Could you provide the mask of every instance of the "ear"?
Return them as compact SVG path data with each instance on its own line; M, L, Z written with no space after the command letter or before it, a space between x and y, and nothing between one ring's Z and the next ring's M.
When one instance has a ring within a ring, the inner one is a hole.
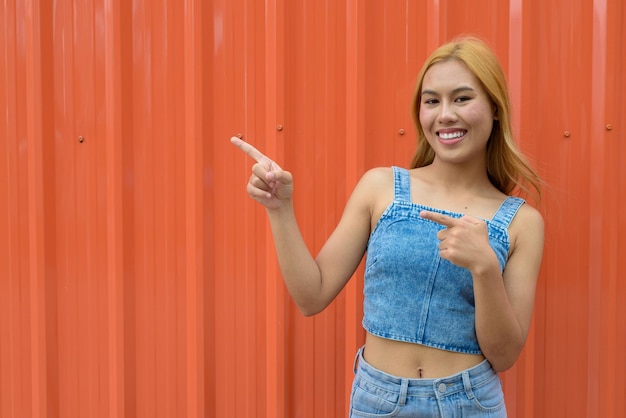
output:
M494 120L499 120L498 108L497 105L494 104Z

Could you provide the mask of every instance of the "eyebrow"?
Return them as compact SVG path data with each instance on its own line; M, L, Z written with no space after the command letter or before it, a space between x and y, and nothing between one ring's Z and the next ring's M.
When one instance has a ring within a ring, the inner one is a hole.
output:
M472 87L468 86L460 86L452 90L452 93L455 94L465 91L470 91L475 92L475 91ZM422 90L421 95L438 95L437 91L425 89L427 90Z

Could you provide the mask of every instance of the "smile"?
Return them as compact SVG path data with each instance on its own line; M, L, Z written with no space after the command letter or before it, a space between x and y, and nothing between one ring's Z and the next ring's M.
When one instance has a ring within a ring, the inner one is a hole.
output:
M440 139L447 140L451 140L459 138L465 135L467 131L465 130L458 130L460 131L448 132L438 132L437 134Z

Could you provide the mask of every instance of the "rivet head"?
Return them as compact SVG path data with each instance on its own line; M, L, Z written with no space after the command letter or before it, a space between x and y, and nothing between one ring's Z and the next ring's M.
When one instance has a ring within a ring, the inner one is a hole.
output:
M282 131L283 129L283 125L277 125L277 129L278 131Z
M80 143L83 143L85 139L83 136L79 136L78 138L78 142Z
M570 137L570 135L571 135L569 131L565 131L564 134L565 137Z
M613 128L611 124L607 124L606 127L607 131L608 129L609 131L613 129Z
M403 135L405 134L405 130L404 129L400 129L398 133L400 134L398 135Z

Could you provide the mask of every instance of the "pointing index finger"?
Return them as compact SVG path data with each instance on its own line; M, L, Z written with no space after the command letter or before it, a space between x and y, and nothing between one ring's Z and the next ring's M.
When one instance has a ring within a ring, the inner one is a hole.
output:
M233 136L231 139L231 143L235 145L250 157L260 163L268 158L257 149L255 147L239 138Z
M422 210L420 213L420 217L427 219L440 224L449 228L454 226L458 223L458 219L439 213L426 210Z

